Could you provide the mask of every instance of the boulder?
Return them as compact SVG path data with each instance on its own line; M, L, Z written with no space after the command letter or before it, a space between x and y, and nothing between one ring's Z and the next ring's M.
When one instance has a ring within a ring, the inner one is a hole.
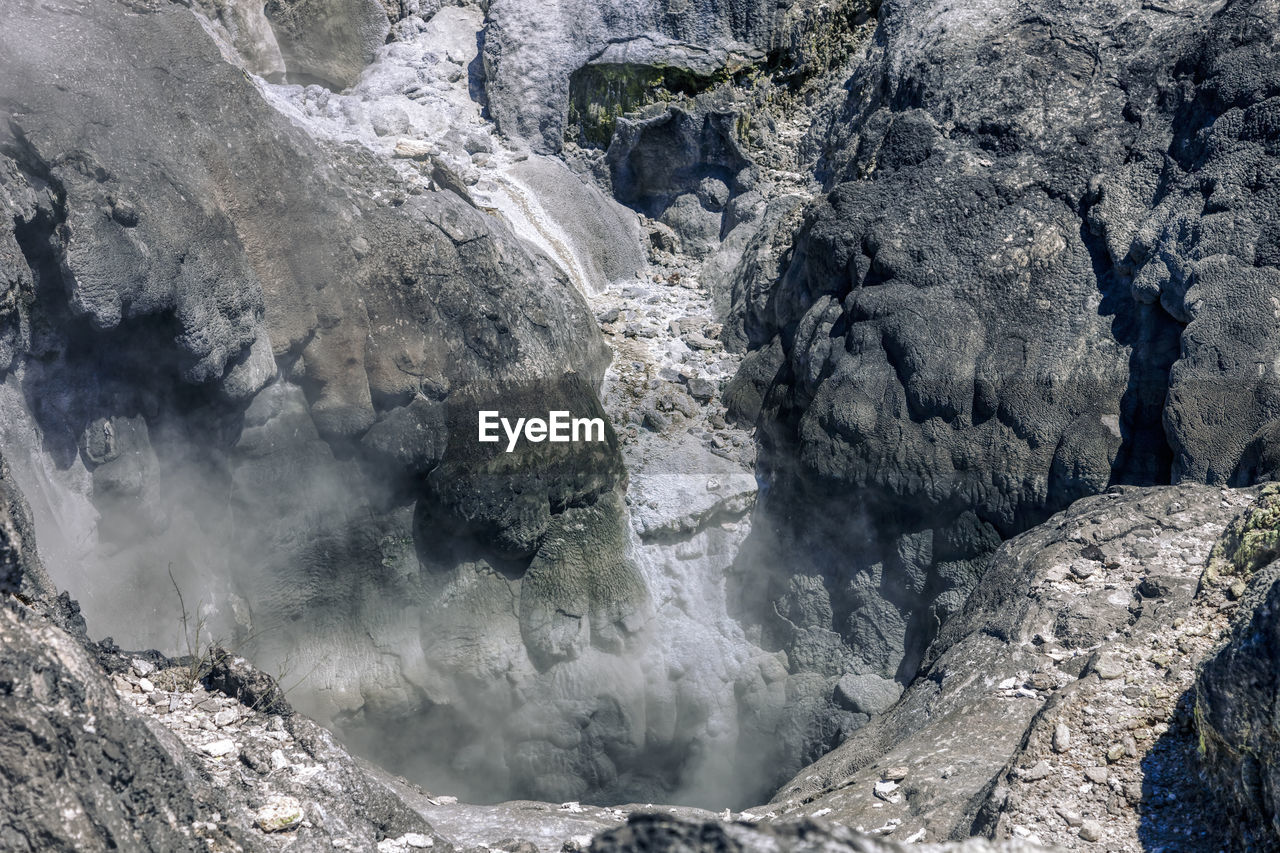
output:
M877 36L852 67L845 104L824 118L822 174L831 192L809 208L789 254L747 252L735 273L729 340L740 330L753 352L782 347L783 359L749 358L726 397L750 420L760 399L761 469L768 475L746 572L767 579L769 564L793 566L797 555L828 580L838 629L872 672L909 681L924 646L967 594L994 544L1111 485L1195 482L1246 484L1268 475L1266 443L1280 402L1270 290L1276 271L1265 248L1280 196L1240 176L1275 167L1275 147L1262 143L1277 66L1265 47L1271 37L1267 2L1187 8L1185 17L1133 1L1101 16L1093 9L1051 6L1031 23L1010 5L984 6L979 27L945 4L883 4ZM1163 71L1178 64L1204 69L1188 90ZM784 257L780 276L761 275L761 258Z
M1197 778L1196 736L1186 692L1194 683L1196 663L1209 657L1226 622L1222 584L1202 592L1201 579L1234 519L1254 502L1258 491L1187 485L1175 487L1130 488L1088 498L1000 546L967 602L943 628L923 659L921 672L895 703L784 785L770 804L748 810L784 818L819 813L847 826L879 826L899 820L894 838L924 833L924 840L1020 837L1072 850L1081 817L1103 821L1107 849L1140 849L1142 844L1173 846L1190 832L1210 846L1231 846L1212 795ZM1148 571L1165 577L1167 595L1154 599L1141 592ZM1231 707L1266 709L1233 689ZM885 780L904 771L898 787L885 791ZM839 681L837 700L848 691L852 676ZM1078 819L1042 818L1062 809Z

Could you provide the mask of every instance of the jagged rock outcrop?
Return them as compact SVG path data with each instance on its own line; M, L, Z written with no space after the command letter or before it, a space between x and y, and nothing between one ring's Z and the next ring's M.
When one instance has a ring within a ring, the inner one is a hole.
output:
M1270 292L1278 272L1267 246L1280 203L1268 178L1278 163L1269 132L1277 69L1271 52L1273 3L1244 0L1220 6L1123 3L1103 16L1094 8L1044 2L1030 15L1012 3L974 11L944 4L884 3L878 30L848 80L848 100L808 138L831 193L809 210L797 238L774 255L748 252L735 285L740 328L753 350L732 393L749 417L760 400L761 473L767 484L757 514L752 575L768 578L767 566L786 566L757 597L781 602L797 573L818 578L829 600L815 627L841 635L851 670L908 682L936 628L959 609L995 544L1112 483L1253 483L1274 459L1269 423L1277 412L1277 352ZM784 269L777 282L757 271L780 255ZM794 655L802 649L784 635L775 642Z
M1199 779L1190 693L1198 667L1228 628L1234 607L1225 584L1200 582L1231 522L1252 504L1258 491L1184 485L1145 489L1128 487L1081 500L1066 511L1003 544L963 608L941 629L917 677L897 703L781 788L773 803L749 811L784 816L817 815L852 827L892 826L895 840L924 830L926 840L962 839L977 834L997 839L1023 838L1065 849L1220 849L1226 836L1212 793Z
M75 3L12 3L0 41L4 67L0 169L3 207L4 355L9 363L1 423L37 513L49 526L48 557L53 576L85 599L95 637L112 634L136 646L173 646L180 614L269 661L288 662L313 680L307 709L323 720L388 727L439 713L450 737L431 744L451 756L495 719L457 715L456 708L481 697L500 715L541 691L547 707L573 699L586 714L643 701L622 677L610 688L580 688L638 642L652 612L644 582L627 558L621 462L613 432L590 444L477 444L477 409L496 408L513 420L562 408L577 417L603 417L598 388L610 356L583 298L556 265L454 191L438 188L410 161L410 180L365 149L319 141L267 102L272 95L230 63L191 10L175 4ZM643 737L628 715L582 746L546 736L553 723L533 724L487 757L520 786L536 772L508 773L505 762L534 742L540 755L570 753L579 786L605 744ZM469 639L479 630L492 645L479 655ZM510 620L490 619L498 601ZM415 761L398 741L395 758Z
M207 792L183 756L171 754L144 722L128 713L91 657L72 636L56 628L25 607L7 599L0 607L0 644L3 648L0 699L0 752L5 760L0 797L6 816L0 839L6 849L34 851L56 849L206 850L206 837L219 849L244 848L242 834L208 822L221 803Z
M504 132L528 140L537 151L558 152L563 144L571 96L571 75L588 65L597 65L599 73L625 78L612 88L614 97L645 82L625 80L626 76L651 70L661 79L664 73L687 76L691 81L728 73L761 59L779 37L781 16L772 4L746 0L722 8L709 3L679 4L664 2L579 2L555 5L498 0L489 6L484 51L488 102L496 123Z

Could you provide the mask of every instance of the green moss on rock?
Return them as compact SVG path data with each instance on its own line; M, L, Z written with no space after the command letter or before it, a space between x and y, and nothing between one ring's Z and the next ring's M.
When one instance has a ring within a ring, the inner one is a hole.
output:
M619 118L651 104L692 97L730 79L732 75L728 69L709 75L701 74L673 66L601 63L588 65L573 73L570 79L570 99L566 138L580 144L607 147L611 140Z
M1256 500L1242 515L1230 524L1211 553L1205 580L1214 580L1227 575L1238 575L1248 577L1280 556L1280 484L1270 484L1263 489Z

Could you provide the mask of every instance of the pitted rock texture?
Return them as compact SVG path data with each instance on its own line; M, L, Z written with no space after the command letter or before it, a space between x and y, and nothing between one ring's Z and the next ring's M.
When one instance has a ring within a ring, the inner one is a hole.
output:
M1234 607L1218 586L1210 595L1201 590L1201 577L1224 530L1256 497L1257 491L1186 485L1175 487L1125 488L1086 499L1001 546L968 601L932 644L920 674L897 703L782 788L773 803L750 811L786 816L816 815L866 830L889 825L894 839L923 831L925 840L963 839L977 833L996 839L1023 839L1063 849L1148 850L1218 850L1226 836L1211 794L1200 781L1188 689L1227 625Z
M733 392L748 418L760 401L761 475L768 485L757 511L754 575L775 564L819 578L830 599L832 629L845 640L854 670L908 681L937 626L957 611L995 544L1107 485L1194 482L1246 484L1265 474L1273 462L1269 426L1277 411L1277 353L1269 283L1277 276L1267 237L1280 205L1269 176L1278 164L1266 130L1278 67L1271 51L1275 7L1269 2L1142 4L1133 0L1107 8L1049 1L1028 15L1020 5L883 4L877 33L852 71L845 105L817 123L806 141L831 192L808 210L793 246L762 258L782 257L780 278L759 275L760 264L739 266L735 320L753 351ZM777 601L786 584L757 593Z

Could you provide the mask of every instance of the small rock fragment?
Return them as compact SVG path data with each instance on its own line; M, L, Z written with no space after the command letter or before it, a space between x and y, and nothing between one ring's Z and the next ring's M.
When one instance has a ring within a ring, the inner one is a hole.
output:
M689 394L697 401L704 402L711 400L715 395L716 391L716 387L714 383L707 379L699 377L693 377L688 380L687 386Z
M890 781L882 781L875 783L873 791L875 797L893 805L900 803L902 799L902 795L898 790L899 786L896 782Z
M133 658L130 663L133 670L140 677L146 677L153 673L156 669L155 665L150 662L140 658Z
M1025 781L1033 782L1043 780L1052 774L1052 766L1045 760L1041 760L1030 768L1025 768L1019 771L1019 777Z
M1082 823L1082 817L1077 813L1061 806L1058 806L1054 809L1067 825L1071 827L1079 827Z
M1124 673L1124 668L1120 661L1108 655L1102 655L1098 659L1093 668L1100 678L1104 680L1113 680L1123 677Z
M251 769L260 774L264 775L272 770L270 758L261 748L251 747L242 751L240 755L241 762Z
M203 745L199 748L206 754L215 758L222 757L230 754L236 750L236 746L234 742L228 739L219 739Z
M140 677L138 681L138 685L141 691L148 694L154 692L155 688L153 683L147 677Z
M1096 784L1105 784L1108 779L1109 772L1106 767L1097 766L1093 767L1088 767L1084 769L1084 776L1090 781Z
M277 795L270 798L267 804L254 813L254 824L267 833L279 832L294 828L302 822L304 815L299 801L293 797L282 795Z
M233 709L226 709L215 713L213 720L214 724L220 728L233 724L237 720L238 716L237 712Z
M1060 753L1066 753L1070 748L1070 731L1066 724L1060 722L1055 727L1052 739L1052 747L1055 752Z
M909 772L909 768L905 766L895 766L884 770L881 775L881 779L885 781L900 782L906 778Z
M1081 825L1078 834L1080 838L1086 841L1093 842L1100 840L1103 834L1103 829L1100 823L1095 820L1085 820Z

